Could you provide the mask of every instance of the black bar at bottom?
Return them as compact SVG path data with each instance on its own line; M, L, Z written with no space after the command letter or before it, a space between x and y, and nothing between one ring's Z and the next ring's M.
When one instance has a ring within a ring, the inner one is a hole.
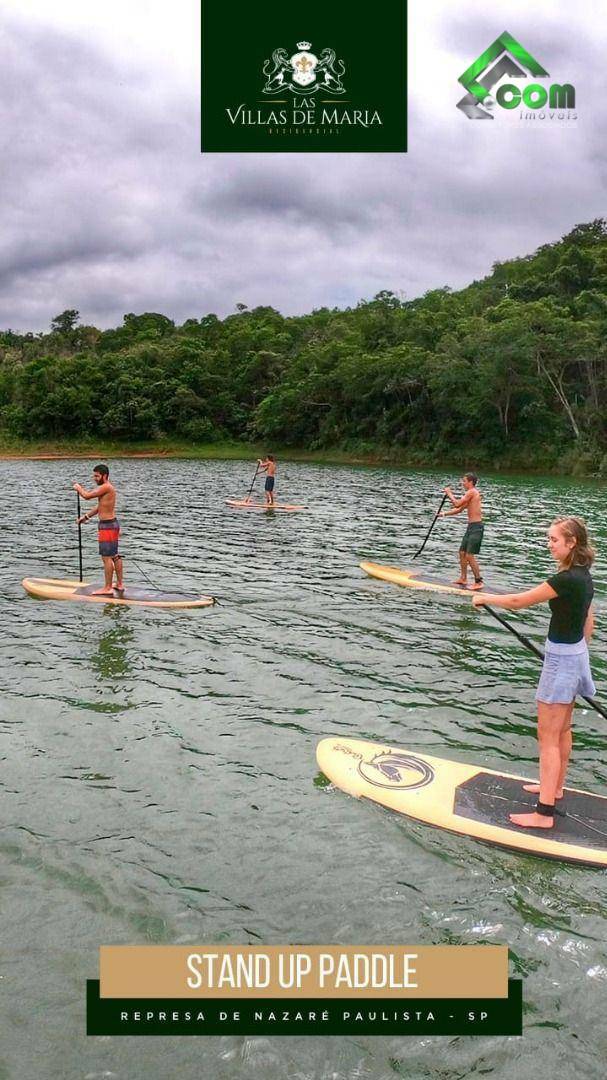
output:
M468 1035L473 1036L522 1035L522 981L511 979L508 984L508 998L496 999L197 999L133 999L99 998L99 980L87 980L87 1034L110 1036L322 1035L331 1036L358 1034L373 1035Z

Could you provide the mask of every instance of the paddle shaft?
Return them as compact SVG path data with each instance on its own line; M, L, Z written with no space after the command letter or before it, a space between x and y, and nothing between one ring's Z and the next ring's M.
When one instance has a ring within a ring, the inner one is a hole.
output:
M247 498L249 498L253 490L254 485L256 481L260 466L258 461L257 465L253 479L247 495Z
M507 629L523 644L541 660L544 661L544 652L529 639L526 635L522 634L506 619L501 616L490 606L486 604L482 606L503 626ZM582 699L588 704L598 713L602 716L607 719L607 710L600 705L595 699L581 695Z
M82 536L80 519L81 515L81 506L79 493L77 491L77 506L78 528L79 561L79 579L81 583L83 580L83 565L82 542Z
M442 510L443 506L447 499L446 493L443 497L439 507L421 546L418 550L412 557L414 559L418 557L424 549L436 522Z

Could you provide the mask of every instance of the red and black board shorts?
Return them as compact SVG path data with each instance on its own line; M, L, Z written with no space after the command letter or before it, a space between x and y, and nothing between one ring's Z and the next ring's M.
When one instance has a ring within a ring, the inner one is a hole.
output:
M99 520L98 528L99 554L103 557L113 557L118 555L118 545L120 529L119 521L116 518L107 520Z

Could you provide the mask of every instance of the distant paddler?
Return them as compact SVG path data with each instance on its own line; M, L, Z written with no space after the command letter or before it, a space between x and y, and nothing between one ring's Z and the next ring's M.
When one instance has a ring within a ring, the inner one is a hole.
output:
M271 507L274 503L274 493L276 469L276 461L273 455L268 453L264 460L258 459L258 470L266 472L266 478L264 487L266 504Z
M115 573L116 579L115 590L120 593L124 592L123 573L123 561L118 552L120 526L115 514L117 492L109 480L109 468L104 464L98 464L93 471L95 487L88 492L78 483L73 484L74 490L86 501L98 499L97 507L78 517L78 524L83 524L98 515L98 531L99 553L103 561L105 581L103 588L95 591L92 595L113 596L114 592L113 579Z
M555 802L562 797L572 744L571 725L575 699L578 695L587 699L594 697L595 689L590 668L588 646L594 627L594 618L592 606L593 584L590 570L595 556L584 521L577 517L557 517L548 529L548 548L558 567L558 571L537 587L520 593L504 594L477 593L472 599L475 606L489 605L517 611L544 602L550 603L551 615L542 670L536 694L538 718L539 764L539 784L523 785L526 790L539 796L534 812L509 815L512 823L521 827L549 829L554 826Z
M474 578L474 583L468 587L472 590L479 590L483 588L483 580L478 561L476 556L480 553L484 530L482 515L482 504L481 495L477 487L478 478L475 473L470 472L463 475L462 482L465 492L461 498L457 498L449 487L444 488L445 494L452 504L451 510L441 512L441 517L456 515L466 510L468 519L468 523L459 548L460 576L453 584L464 586L468 586L468 569L471 568Z

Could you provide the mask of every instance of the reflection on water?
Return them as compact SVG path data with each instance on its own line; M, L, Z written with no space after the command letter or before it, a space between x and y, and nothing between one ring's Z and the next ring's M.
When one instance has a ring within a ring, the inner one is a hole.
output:
M247 493L251 472L248 462L115 461L114 465L128 582L212 593L222 601L216 609L186 612L33 601L18 586L22 576L74 576L79 562L70 483L88 476L87 462L29 462L1 464L7 502L20 509L5 521L4 636L0 642L2 827L0 831L0 890L5 946L0 1077L166 1077L166 1061L182 1076L369 1078L548 1072L555 1076L575 1034L575 1067L584 1077L603 1075L602 1033L607 981L605 879L602 873L515 855L431 829L347 797L319 780L314 753L317 740L331 733L364 737L494 767L535 768L534 692L538 663L512 636L462 598L413 593L363 577L356 564L363 558L406 567L436 510L447 475L281 463L278 497L310 506L305 515L250 514L225 507L224 497ZM83 1037L84 980L97 974L99 943L175 942L509 943L515 972L525 979L526 1033L524 1040L313 1039L87 1040ZM481 562L494 584L521 586L544 580L551 567L542 536L555 513L584 510L602 552L606 550L602 489L589 483L506 477L486 480L488 524ZM601 791L607 788L603 720L578 708L571 783ZM462 521L439 521L418 564L430 572L455 574ZM596 573L599 619L593 661L599 697L607 698L604 608L605 560L601 553ZM100 581L94 529L83 530L85 578ZM523 612L516 623L540 643L545 634L546 612Z
M134 674L130 659L128 646L134 641L134 631L124 620L124 608L107 606L103 610L102 617L111 624L100 636L97 650L90 657L91 668L102 679Z

